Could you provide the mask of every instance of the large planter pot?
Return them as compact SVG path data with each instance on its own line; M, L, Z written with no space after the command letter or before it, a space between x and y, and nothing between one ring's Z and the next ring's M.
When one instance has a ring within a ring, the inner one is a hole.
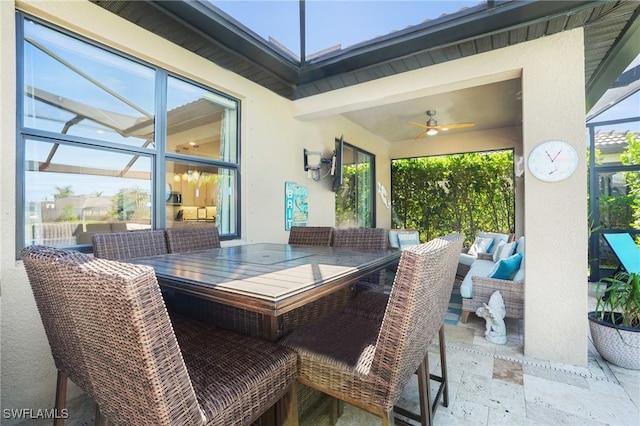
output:
M614 324L616 312L613 317L614 321L612 322L612 313L606 312L604 318L600 320L600 313L591 311L588 316L593 343L596 349L604 359L614 364L624 368L640 370L640 329L626 327Z

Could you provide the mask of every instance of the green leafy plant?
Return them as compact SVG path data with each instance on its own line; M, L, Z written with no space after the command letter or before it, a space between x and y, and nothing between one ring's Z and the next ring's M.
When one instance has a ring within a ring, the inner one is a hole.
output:
M596 291L600 295L600 289L602 285L607 285L602 298L598 298L595 309L598 315L600 320L612 322L614 324L634 328L640 328L640 274L636 273L620 272L611 277L603 278L598 283Z
M491 231L507 233L514 232L515 224L515 203L513 150L482 152L392 160L392 226L398 228L418 229L422 241L452 232L464 233L467 244L470 245L479 231Z

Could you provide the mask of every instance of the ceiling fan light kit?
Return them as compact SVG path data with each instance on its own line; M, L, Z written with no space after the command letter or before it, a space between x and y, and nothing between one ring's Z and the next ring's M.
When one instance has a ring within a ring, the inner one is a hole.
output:
M440 131L446 131L450 129L455 129L460 128L471 127L475 126L475 122L457 123L443 125L439 126L437 121L435 118L436 110L427 110L426 113L429 118L426 123L427 124L423 124L412 122L406 122L408 124L426 129L415 138L416 139L422 138L426 135L431 136L437 135Z

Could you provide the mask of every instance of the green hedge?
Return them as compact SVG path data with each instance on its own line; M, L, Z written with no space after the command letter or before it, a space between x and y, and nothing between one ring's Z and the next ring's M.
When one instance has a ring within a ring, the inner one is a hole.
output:
M467 245L472 241L480 230L508 233L514 232L515 200L514 193L513 150L505 151L460 154L437 157L427 157L396 160L392 161L392 200L393 210L392 221L393 227L417 229L423 242L433 238L453 232L458 232L464 234Z

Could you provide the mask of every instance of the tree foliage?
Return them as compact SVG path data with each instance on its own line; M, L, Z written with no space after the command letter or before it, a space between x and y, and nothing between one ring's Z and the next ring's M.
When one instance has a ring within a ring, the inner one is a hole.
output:
M110 213L111 217L119 221L146 221L150 220L151 215L150 202L151 198L148 190L135 187L133 188L121 188L118 192L112 199L112 207Z
M78 221L79 219L77 215L75 213L73 205L69 204L68 204L63 207L63 208L61 213L57 220L57 221L62 222L67 222L74 223Z
M373 188L371 186L371 169L369 163L360 163L342 166L343 182L336 192L335 199L336 227L372 227L372 215L371 208L373 204L371 200Z
M627 197L629 200L631 207L633 220L632 227L640 230L640 172L634 171L636 172L625 172L625 176L628 187L628 192ZM620 158L622 164L627 166L634 165L640 165L640 141L631 132L626 135L628 143L626 149L622 154Z
M66 186L56 187L57 192L58 193L54 194L54 199L68 198L74 195L74 191L70 185Z
M611 188L605 191L600 187L599 206L600 225L606 229L621 229L640 228L640 172L636 171L626 171L612 174L611 179L621 175L624 178L615 185L610 181ZM640 142L631 132L626 136L628 143L626 149L620 154L620 163L625 166L635 166L640 165ZM600 185L606 185L606 183L601 182Z
M393 227L418 229L422 242L452 232L458 232L464 235L467 242L472 242L479 230L514 233L515 201L513 179L513 151L504 151L460 154L437 157L427 157L396 160L392 161L392 185Z

